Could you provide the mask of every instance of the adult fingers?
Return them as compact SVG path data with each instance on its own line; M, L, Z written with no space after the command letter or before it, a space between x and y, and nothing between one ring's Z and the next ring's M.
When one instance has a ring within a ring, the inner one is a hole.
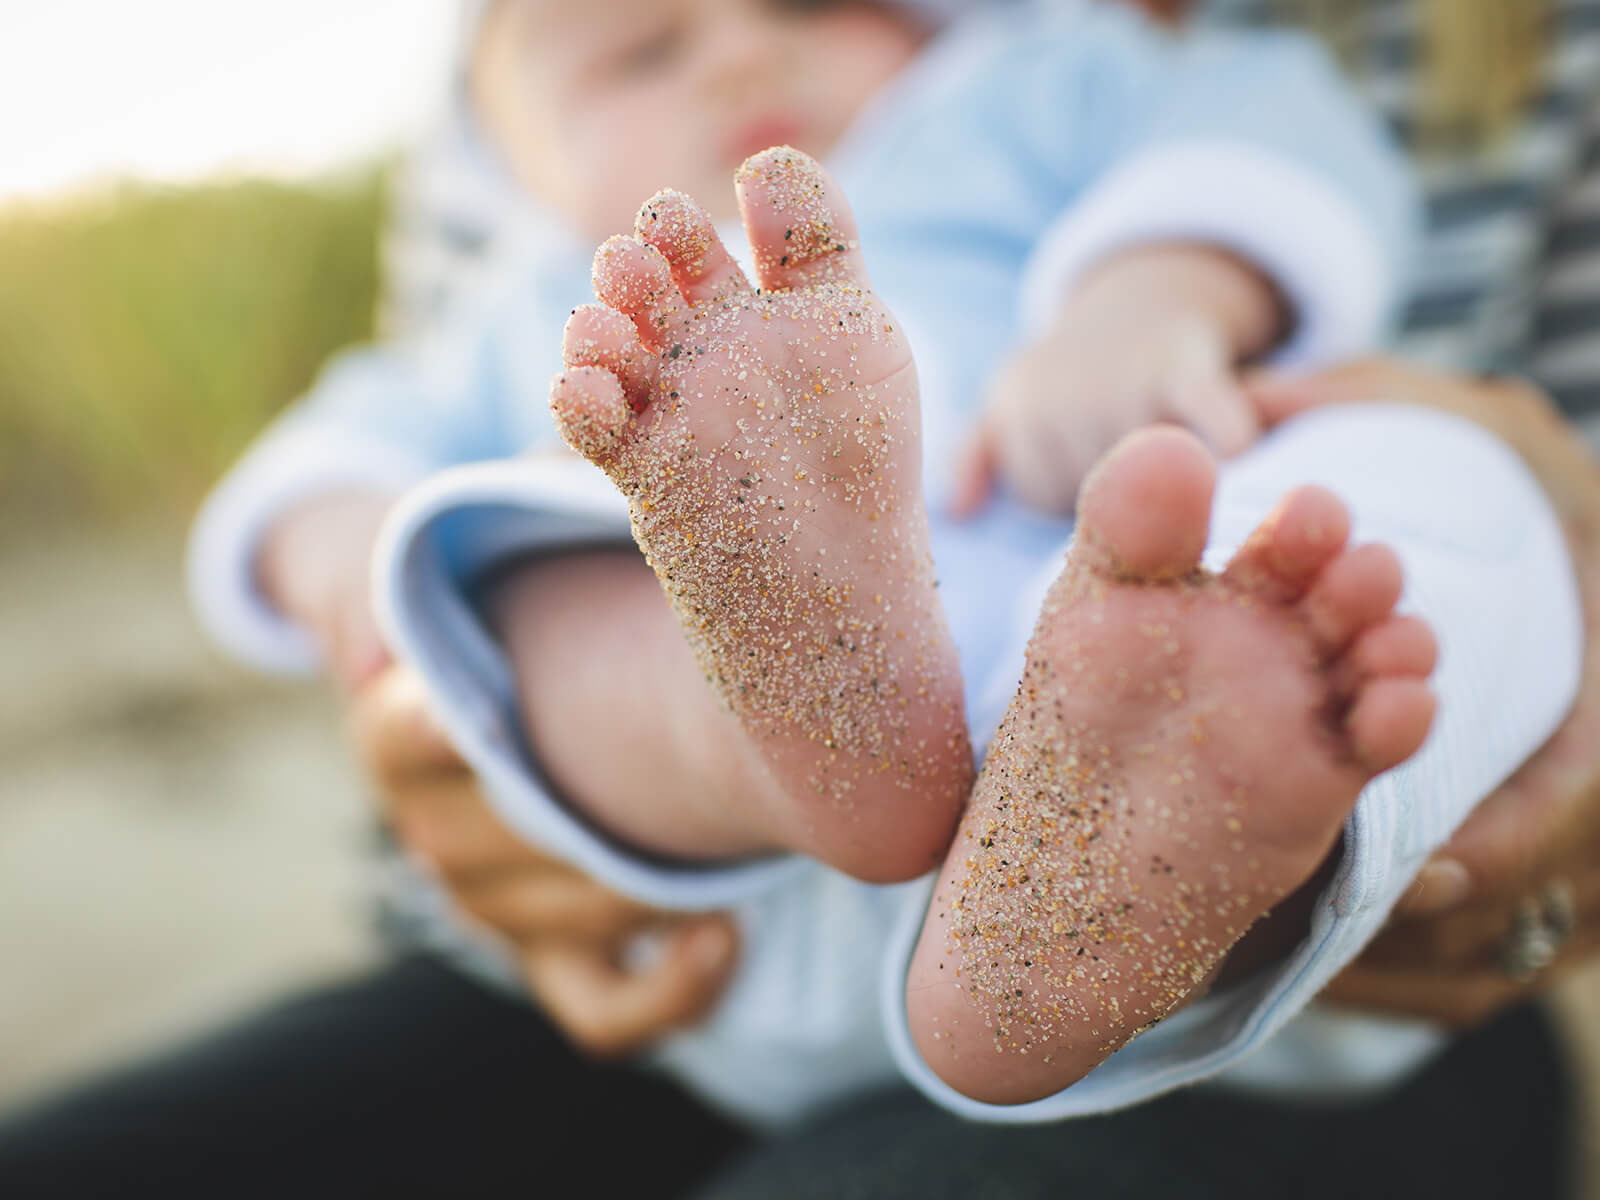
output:
M541 939L596 942L610 947L620 944L628 935L662 919L661 912L637 903L575 872L549 861L540 869L524 869L479 876L452 889L458 905L501 936L517 942L531 944Z
M466 770L462 760L428 712L421 677L409 668L394 665L369 683L353 698L350 714L350 731L364 765L381 781L420 773Z
M1459 1029L1471 1028L1505 1008L1543 992L1567 972L1585 962L1600 949L1600 933L1581 930L1553 965L1529 981L1512 981L1493 963L1443 971L1433 964L1405 965L1374 965L1364 957L1345 969L1322 993L1321 999L1341 1007L1374 1014L1429 1020Z
M1308 374L1266 370L1249 372L1239 384L1264 425L1270 428L1311 408L1398 399L1400 390L1408 390L1410 371L1380 358L1362 358Z
M559 869L559 865L513 834L493 812L483 796L476 777L439 730L426 710L420 677L399 666L385 673L358 697L351 713L351 730L362 758L380 786L380 799L398 841L448 879L533 867Z
M1387 968L1411 967L1450 972L1474 968L1492 961L1493 949L1509 935L1513 913L1509 906L1497 902L1492 904L1475 904L1454 912L1429 919L1393 923L1369 944L1361 956L1361 961L1371 966Z
M974 433L959 454L954 473L954 484L950 507L951 515L958 519L965 519L976 515L984 506L992 494L999 477L999 463L993 438L986 421Z
M644 969L626 970L600 946L568 942L543 944L524 953L524 971L531 990L549 1017L582 1049L601 1058L620 1055L639 1048L699 1019L721 996L737 957L737 936L731 920L719 913L691 920L671 930L659 959Z
M1550 424L1550 405L1535 388L1514 379L1471 379L1458 374L1419 367L1393 358L1375 357L1351 361L1311 373L1287 373L1265 369L1247 373L1241 384L1264 424L1270 427L1312 408L1335 404L1366 403L1401 403L1453 412L1501 434L1516 447L1529 423ZM1534 430L1535 437L1548 437L1550 430Z
M1321 994L1320 999L1333 1005L1374 1015L1426 1020L1458 1029L1471 1028L1522 996L1522 989L1503 977L1484 971L1446 973L1418 968L1377 967L1358 962L1346 968Z
M1600 930L1600 870L1589 864L1576 864L1570 873L1547 874L1512 897L1493 897L1477 900L1457 910L1430 918L1392 922L1363 952L1362 961L1372 966L1414 966L1445 970L1458 970L1495 965L1525 902L1537 902L1556 885L1570 896L1575 912L1575 930Z
M1540 878L1567 870L1585 872L1600 831L1600 790L1585 767L1574 776L1547 753L1536 756L1494 794L1482 802L1445 847L1419 873L1417 885L1396 906L1395 919L1403 923L1447 913L1467 903L1485 900L1506 901L1531 891Z
M475 777L466 771L418 780L385 796L390 824L398 840L410 851L430 863L439 874L456 883L496 873L532 869L567 870L508 830L484 800Z
M1402 924L1453 915L1465 904L1484 899L1506 897L1525 889L1541 856L1548 830L1531 811L1525 821L1517 818L1517 807L1513 797L1498 793L1484 802L1448 847L1429 860L1395 908L1390 920ZM1542 807L1542 796L1525 797L1531 807Z
M1594 765L1593 737L1600 728L1600 695L1591 694L1597 683L1591 681L1559 733L1496 793L1480 805L1441 853L1462 865L1471 877L1474 895L1512 895L1525 890L1536 876L1589 867L1600 839L1600 785Z

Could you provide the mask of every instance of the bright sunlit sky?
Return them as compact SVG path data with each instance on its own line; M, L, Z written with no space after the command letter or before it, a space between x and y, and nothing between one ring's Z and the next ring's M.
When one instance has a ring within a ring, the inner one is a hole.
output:
M454 0L0 0L0 204L17 198L40 199L117 177L183 181L220 172L307 173L378 153L425 125L443 92L458 8Z

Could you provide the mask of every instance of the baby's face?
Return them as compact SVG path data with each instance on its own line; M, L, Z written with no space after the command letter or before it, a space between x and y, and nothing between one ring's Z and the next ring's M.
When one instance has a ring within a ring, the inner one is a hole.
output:
M745 156L783 142L820 156L830 150L873 94L906 64L927 36L924 29L896 9L854 0L502 0L487 20L473 66L473 96L483 121L521 183L581 231L597 239L630 226L637 206L661 186L692 194L719 221L736 213L731 176Z

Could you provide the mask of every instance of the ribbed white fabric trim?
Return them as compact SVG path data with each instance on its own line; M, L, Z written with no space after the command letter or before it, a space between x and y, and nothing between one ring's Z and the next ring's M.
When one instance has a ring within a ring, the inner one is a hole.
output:
M1021 288L1022 319L1027 333L1037 338L1053 319L1063 296L1098 261L1133 246L1171 240L1203 241L1223 246L1254 263L1282 289L1294 308L1295 324L1289 341L1275 352L1273 360L1286 365L1316 365L1371 348L1384 329L1399 281L1378 239L1347 197L1306 167L1250 144L1219 141L1177 145L1144 151L1114 170L1061 216L1041 240L1026 269Z
M273 673L310 673L318 667L318 652L306 632L273 609L257 589L254 564L261 541L275 521L296 506L316 496L361 489L396 496L427 473L425 464L361 438L343 436L324 429L280 428L258 443L210 495L197 516L188 542L186 571L190 600L204 628L228 651L253 666Z
M472 577L510 554L529 556L576 544L631 543L625 500L599 471L577 459L477 463L441 473L402 499L384 527L375 556L375 602L381 626L396 656L418 668L427 685L432 713L450 739L485 782L487 795L508 826L527 841L565 859L607 886L642 903L666 909L696 911L724 908L782 885L810 864L789 856L710 866L658 864L618 847L564 806L542 781L515 722L516 692L504 655L466 605ZM449 546L442 545L441 526L451 524Z

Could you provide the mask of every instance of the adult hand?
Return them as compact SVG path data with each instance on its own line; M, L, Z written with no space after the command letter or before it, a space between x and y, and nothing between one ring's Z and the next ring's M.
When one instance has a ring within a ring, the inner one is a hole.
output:
M1249 386L1267 425L1325 403L1392 402L1432 407L1460 415L1494 432L1520 454L1543 486L1564 524L1582 595L1587 629L1583 682L1577 702L1558 732L1478 809L1420 874L1412 890L1397 907L1389 926L1329 988L1324 997L1340 1005L1468 1027L1544 989L1600 950L1600 590L1600 467L1584 442L1538 391L1508 380L1475 381L1376 358L1303 378L1257 377ZM1567 925L1572 933L1543 970L1507 960L1520 923Z
M700 1019L722 994L737 956L737 937L731 920L724 914L672 915L649 909L612 892L566 864L537 851L510 832L491 811L471 771L428 716L419 678L400 666L380 675L354 698L351 728L362 758L379 785L388 817L401 844L430 867L457 907L502 939L516 958L540 1008L581 1048L600 1057L627 1053ZM655 933L661 945L647 964L626 962L626 948L642 933Z

